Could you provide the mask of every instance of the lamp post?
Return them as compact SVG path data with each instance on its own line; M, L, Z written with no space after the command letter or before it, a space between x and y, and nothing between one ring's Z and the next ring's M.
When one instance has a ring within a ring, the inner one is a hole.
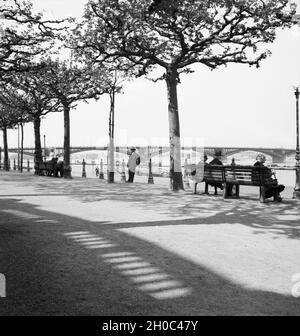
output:
M148 147L149 166L149 169L148 184L154 184L154 181L152 171L152 165L151 150L150 152L151 147L149 146Z
M17 127L18 135L18 140L17 138L18 142L18 154L17 165L19 171L20 169L20 133L19 135L20 131L19 128L20 128L18 123L18 129Z
M109 172L108 177L107 179L108 183L114 183L114 175L115 165L114 150L115 152L114 143L114 131L115 121L114 123L115 117L115 94L116 92L114 87L113 87L111 92L110 93L110 105L109 126L109 168L108 166Z
M293 198L296 199L300 199L300 159L299 140L299 87L296 87L295 89L296 105L296 153L295 157L296 163L295 167L296 175L296 181L294 190L293 194Z
M44 139L44 159L46 162L46 135L43 135Z

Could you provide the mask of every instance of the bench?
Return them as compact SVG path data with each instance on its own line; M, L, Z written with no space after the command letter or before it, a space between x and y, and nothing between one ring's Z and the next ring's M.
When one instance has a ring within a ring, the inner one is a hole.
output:
M58 173L59 173L61 178L63 175L63 162L57 162L50 160L51 161L36 162L35 165L35 171L37 175L53 176L58 177Z
M235 185L235 196L239 198L240 185L253 186L259 187L259 197L261 202L265 202L266 196L266 191L270 186L274 186L277 182L273 179L271 170L266 167L248 166L244 166L238 165L234 166L208 165L203 166L199 165L189 165L186 167L187 173L195 183L195 194L197 191L197 184L202 182L206 183L205 191L208 192L208 184L220 184L223 188L223 197L228 198L228 191ZM198 174L196 169L202 169L204 174ZM200 178L196 179L198 175Z

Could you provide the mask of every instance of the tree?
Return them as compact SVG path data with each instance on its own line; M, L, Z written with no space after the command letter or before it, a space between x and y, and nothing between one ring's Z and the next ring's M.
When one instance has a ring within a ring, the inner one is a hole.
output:
M106 90L110 98L110 102L109 125L109 155L108 172L109 170L108 180L109 184L114 182L115 160L114 154L115 152L114 139L115 117L115 104L116 94L121 93L122 87L122 83L126 80L119 74L118 74L117 70L113 71L107 70L110 75L107 81L107 88Z
M30 1L8 0L2 0L0 10L0 73L6 73L10 71L28 71L31 67L36 67L35 62L44 54L48 51L53 48L56 39L61 38L60 34L67 28L61 24L68 20L53 21L43 19L43 15L40 13L35 14L33 11L33 6Z
M103 76L105 76L105 85L104 92L108 94L110 99L109 128L108 163L108 182L113 184L114 180L115 164L115 159L114 155L115 151L114 140L115 116L115 104L116 94L121 93L122 91L122 85L126 80L130 80L134 76L135 72L134 70L128 62L107 62L106 66L102 65L99 69L99 64L97 65L98 61L90 57L85 58L85 54L83 60L80 56L80 53L77 47L81 42L77 40L81 36L75 28L72 35L71 33L67 43L67 47L73 49L75 58L86 64L86 66L91 67L98 68L98 71L92 76L97 78L97 73L100 74L99 82L103 82Z
M106 74L99 69L91 67L85 65L75 64L65 61L51 61L50 59L46 61L46 66L47 72L45 77L46 79L45 87L51 91L62 107L64 115L64 178L71 178L70 153L70 110L75 107L79 101L86 101L93 98L98 99L100 95L106 92Z
M17 124L19 119L19 115L17 111L13 109L9 109L7 106L7 97L2 95L2 91L0 86L0 128L3 132L3 136L4 156L4 170L8 170L10 169L9 164L8 147L7 134L7 129L14 128Z
M6 108L14 111L18 114L20 123L32 121L34 126L35 144L35 148L34 157L36 173L37 173L36 164L42 161L42 151L40 135L40 130L41 120L47 113L61 111L60 103L53 94L52 92L45 87L46 77L45 79L46 70L44 66L39 69L34 70L36 71L17 73L10 73L10 76L5 76L7 81L4 87L2 84L2 102L6 107ZM7 99L3 99L4 95Z
M170 182L173 190L183 189L180 148L180 131L177 92L177 87L182 73L189 73L193 64L200 63L212 69L231 63L238 63L259 66L260 62L271 53L263 47L264 43L270 43L275 40L277 28L290 26L290 21L282 19L281 13L285 15L285 7L289 1L285 0L169 0L90 0L87 5L84 20L77 28L77 49L86 57L100 63L125 60L125 66L129 68L134 66L139 76L147 74L157 67L163 68L164 74L159 78L166 81L168 96L169 132L170 140Z

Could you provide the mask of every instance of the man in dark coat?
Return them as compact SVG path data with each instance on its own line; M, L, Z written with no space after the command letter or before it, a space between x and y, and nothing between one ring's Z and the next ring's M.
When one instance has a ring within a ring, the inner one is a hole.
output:
M276 179L273 179L274 183L273 185L268 186L267 191L266 189L265 197L268 198L274 197L274 201L278 201L278 202L282 201L282 196L281 198L280 194L285 188L285 186L281 184L278 184ZM265 155L261 154L258 154L256 158L256 162L255 162L254 166L259 167L264 167L265 171L266 169L266 174L270 175L271 177L272 173L272 172L268 167L264 166L266 159Z
M210 163L209 161L209 165L223 165L222 160L221 162L222 152L220 150L216 150L215 153L214 158ZM209 185L213 186L215 190L215 193L213 194L217 195L217 188L223 190L223 186L222 183L210 183ZM208 185L205 189L205 193L208 193Z

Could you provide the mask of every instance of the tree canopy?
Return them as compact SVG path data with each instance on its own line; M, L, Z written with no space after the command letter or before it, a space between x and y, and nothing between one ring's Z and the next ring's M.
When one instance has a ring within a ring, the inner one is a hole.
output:
M32 3L28 0L23 1L17 0L2 0L0 10L0 71L3 72L28 70L29 65L36 59L54 46L55 39L60 38L60 34L67 28L65 20L52 21L43 19L42 13L34 13Z
M195 63L201 63L212 69L227 63L244 63L258 66L260 61L267 56L268 51L260 48L261 43L273 42L276 36L275 28L290 25L281 19L279 14L284 13L288 0L260 0L256 1L250 0L162 0L158 1L146 0L90 0L87 5L83 24L77 30L77 35L81 37L77 46L85 48L85 54L100 62L107 60L123 58L132 62L137 66L142 74L158 65L166 69L173 67L180 72L189 71L189 67Z
M74 44L79 56L86 58L94 62L112 62L121 66L123 70L134 71L137 76L148 74L155 68L159 67L163 69L163 75L159 79L165 79L167 84L170 143L170 182L173 190L183 189L182 173L180 149L180 134L177 89L181 73L187 73L192 71L192 65L198 63L203 64L213 70L222 65L237 63L259 66L260 62L270 54L264 45L275 40L277 28L290 26L290 21L285 19L287 0L172 0L89 0L87 5L83 22L76 28Z

